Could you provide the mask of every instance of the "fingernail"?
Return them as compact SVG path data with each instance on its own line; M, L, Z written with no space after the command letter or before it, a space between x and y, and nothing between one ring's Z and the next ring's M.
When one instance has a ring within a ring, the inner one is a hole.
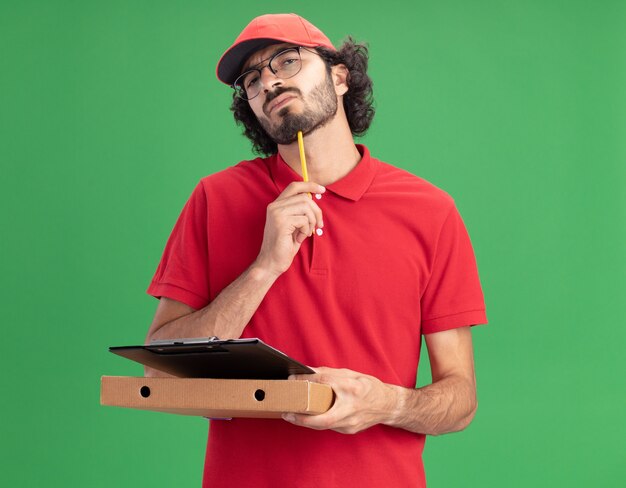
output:
M319 228L323 228L324 226L324 225L323 221L320 221L318 226Z
M319 187L319 193L323 193L327 190L326 189L324 186L318 185Z
M294 422L295 420L295 416L292 414L283 414L282 416L284 420L290 422Z

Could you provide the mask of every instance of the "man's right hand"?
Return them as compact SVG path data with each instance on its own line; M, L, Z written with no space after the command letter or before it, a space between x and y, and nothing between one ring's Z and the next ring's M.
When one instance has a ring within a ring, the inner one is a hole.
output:
M325 187L312 182L291 182L276 200L268 205L263 240L260 252L256 260L255 265L277 276L286 271L291 264L303 241L319 228L323 227L322 211L312 198L308 194L321 194L325 192Z
M188 305L166 297L162 297L146 339L146 344L153 339L218 336L223 339L239 338L248 323L277 277L288 269L302 242L318 228L323 227L322 212L315 202L308 194L324 193L325 188L317 184L309 182L293 182L268 207L262 246L256 261L241 275L217 295L210 303L200 310L195 310Z

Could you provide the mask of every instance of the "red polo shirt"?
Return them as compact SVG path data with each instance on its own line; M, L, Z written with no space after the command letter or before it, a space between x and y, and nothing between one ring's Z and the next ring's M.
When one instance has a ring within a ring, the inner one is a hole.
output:
M363 158L351 173L329 186L318 203L324 215L324 234L306 239L289 269L276 280L241 337L257 337L308 365L346 368L376 376L386 383L415 387L422 335L463 326L486 323L484 302L470 239L451 197L425 180L373 158L365 146L358 146ZM391 487L426 486L421 458L425 436L379 425L355 435L299 428L281 420L238 419L211 422L205 465L205 487ZM254 261L261 247L267 205L275 199L290 182L301 179L278 154L269 158L247 161L202 179L186 204L172 232L148 293L156 297L166 296L198 309L207 305Z

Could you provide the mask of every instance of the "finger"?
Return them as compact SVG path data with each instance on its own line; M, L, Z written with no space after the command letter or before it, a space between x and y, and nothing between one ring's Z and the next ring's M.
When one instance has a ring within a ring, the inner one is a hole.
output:
M323 214L321 209L317 203L306 195L304 194L297 194L284 199L275 201L275 208L279 210L290 211L301 211L304 205L311 209L315 218L316 227L323 227Z
M297 216L291 217L289 224L289 232L293 234L295 239L300 243L312 234L314 230L314 224L312 224L307 216L299 215L301 216Z
M307 381L318 382L319 378L317 374L293 374L288 377L288 380L299 381Z
M311 199L305 194L297 194L284 199L276 200L271 204L275 209L283 211L290 209L300 209L304 206L308 206L310 208L314 211L319 211L321 216L321 210L317 203Z
M283 419L295 425L319 430L340 427L347 414L346 410L338 402L334 402L328 411L317 415L297 414L292 412L288 412L282 415Z
M305 380L332 385L336 384L335 378L340 378L350 376L351 371L347 370L324 367L315 367L307 366L312 369L316 373L310 374L294 374L289 376L288 379L299 380Z
M281 234L296 235L297 231L301 231L306 236L310 236L315 229L314 215L311 210L307 209L306 205L302 205L300 212L296 211L292 208L280 208L274 207L268 209L267 220L266 224L275 229Z
M296 181L289 184L278 197L277 200L281 200L298 194L317 193L322 194L327 190L323 186L313 182Z
M323 228L324 225L323 220L323 214L321 208L311 199L309 199L309 205L313 212L314 213L316 226L319 228Z
M313 229L321 224L322 212L317 204L304 195L297 195L285 200L274 202L270 211L276 221L291 216L303 215L307 216Z
M330 426L334 425L334 420L326 414L314 415L310 415L290 413L282 414L282 418L286 421L294 425L319 430L324 430L330 428Z
M313 233L317 225L317 217L314 211L314 207L310 204L314 203L308 198L308 202L303 203L294 210L297 212L296 215L302 215L306 217L309 225L310 231L309 235Z

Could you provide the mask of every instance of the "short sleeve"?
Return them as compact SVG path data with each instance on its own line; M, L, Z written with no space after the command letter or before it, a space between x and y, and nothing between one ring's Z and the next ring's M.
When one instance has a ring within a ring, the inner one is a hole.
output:
M199 183L186 203L168 240L160 262L153 278L147 290L148 294L158 298L164 296L184 303L195 309L201 309L209 303L208 256L208 239L207 228L208 210L207 199L203 184Z
M467 231L460 215L454 204L441 228L438 239L430 277L421 298L421 329L423 334L433 333L460 327L487 323L485 306L474 253Z

